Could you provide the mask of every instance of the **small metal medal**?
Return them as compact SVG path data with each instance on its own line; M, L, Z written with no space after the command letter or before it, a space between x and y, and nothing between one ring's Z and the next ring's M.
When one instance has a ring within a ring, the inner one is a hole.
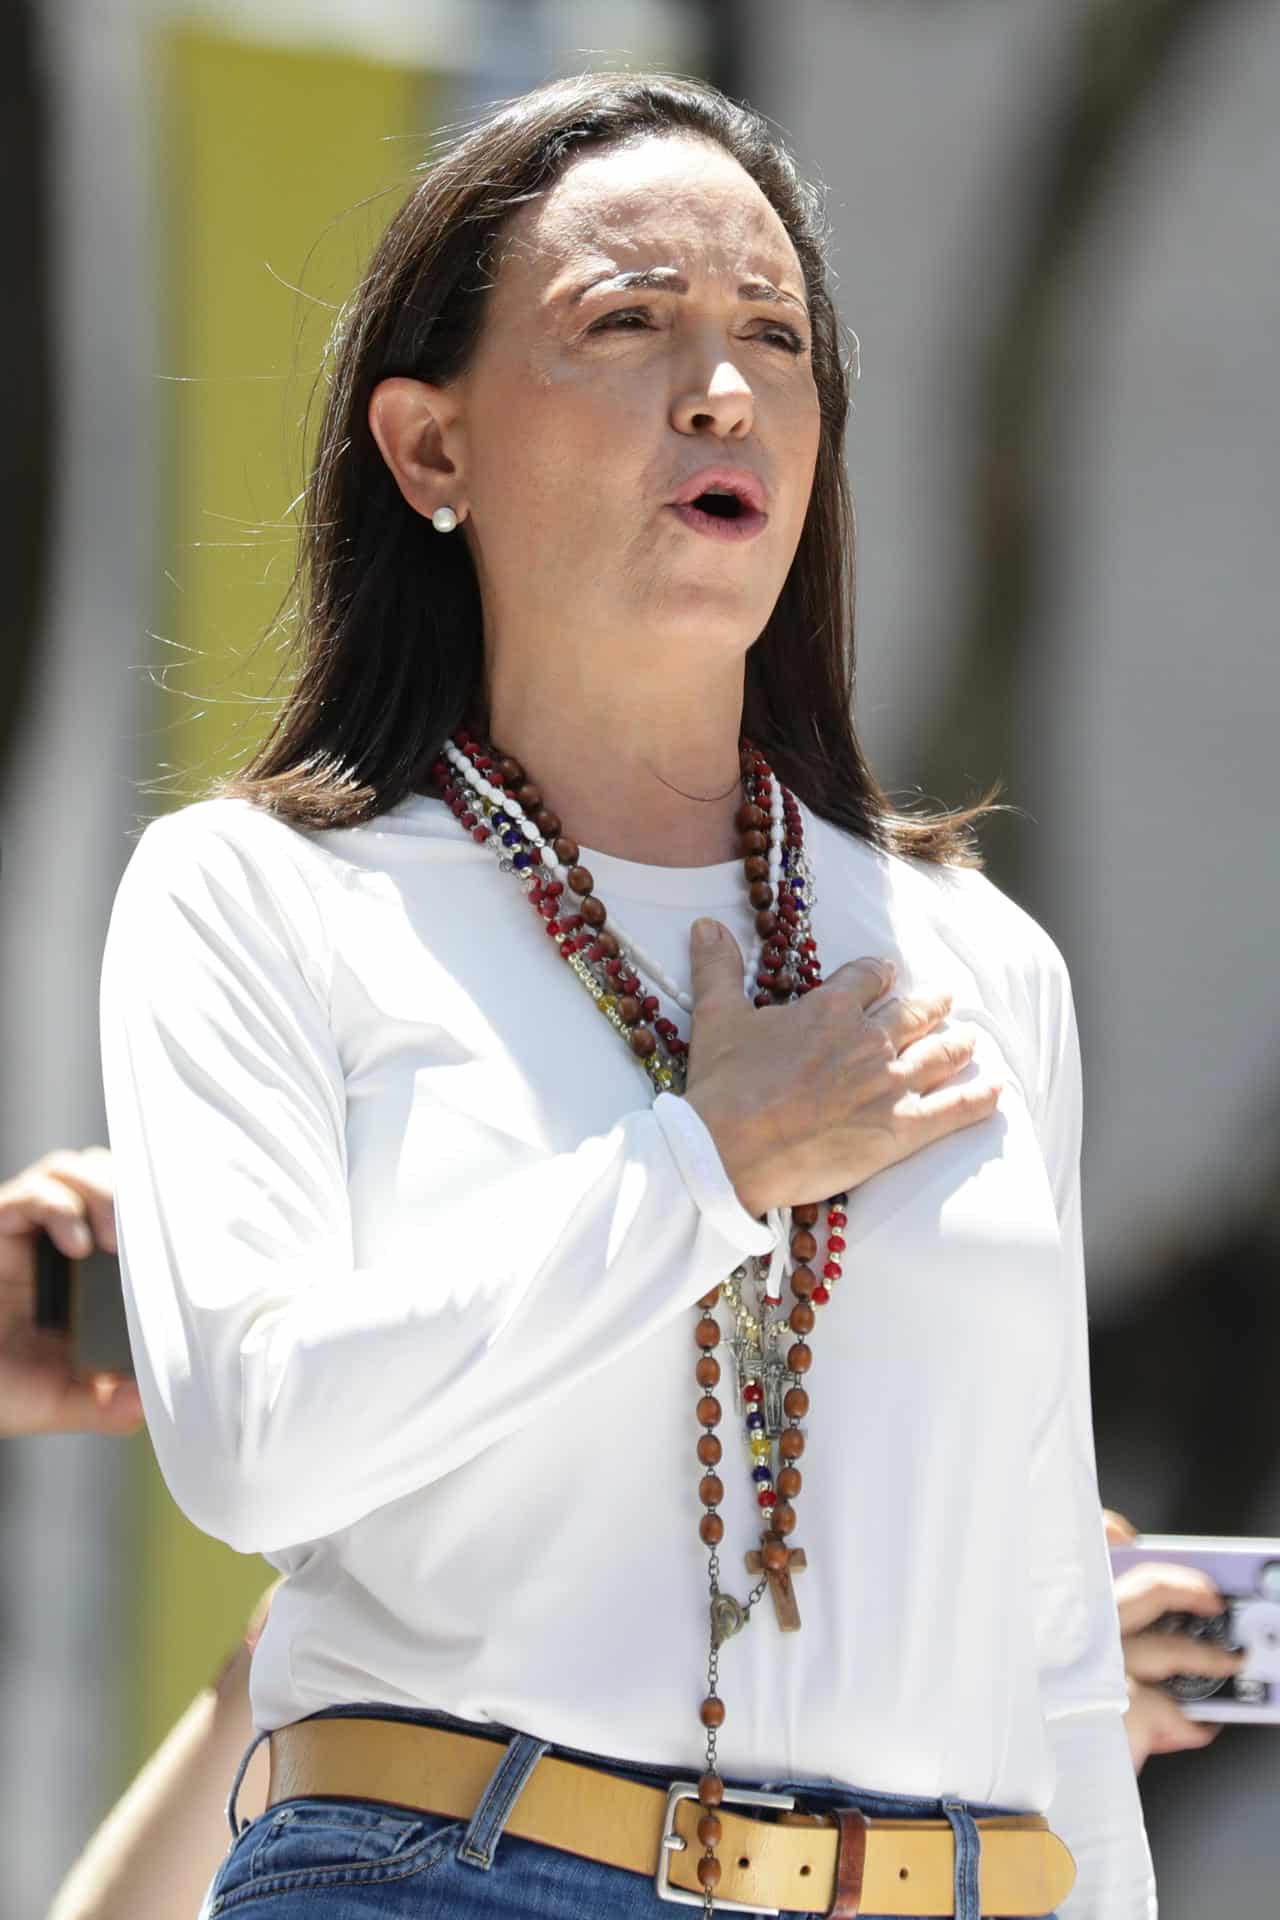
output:
M763 1409L766 1436L772 1441L779 1437L784 1427L783 1397L789 1372L784 1356L775 1350L765 1359L763 1367Z
M728 1593L718 1592L711 1601L711 1621L714 1643L718 1647L735 1635L747 1624L750 1616L740 1603Z

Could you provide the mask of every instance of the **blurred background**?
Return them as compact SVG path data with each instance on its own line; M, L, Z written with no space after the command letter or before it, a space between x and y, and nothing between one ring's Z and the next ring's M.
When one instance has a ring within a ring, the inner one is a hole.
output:
M1264 0L545 0L6 0L0 8L0 226L9 292L0 309L0 529L9 591L0 611L0 1177L50 1148L104 1139L95 1012L100 951L113 892L140 826L229 766L265 728L287 636L272 629L289 576L309 391L336 310L438 131L550 75L604 65L661 65L706 76L770 114L828 192L841 309L861 341L849 457L859 521L859 719L874 764L891 790L962 802L999 775L1019 809L985 835L991 875L1043 921L1064 951L1074 979L1084 1054L1093 1373L1102 1496L1146 1530L1280 1534L1280 1446L1273 1425L1280 1352L1280 929L1276 801L1280 676L1273 579L1280 486L1279 7ZM35 1920L101 1815L237 1639L272 1570L197 1533L173 1507L143 1435L10 1441L0 1448L0 1911ZM1153 1759L1141 1780L1166 1919L1275 1920L1280 1730L1234 1728L1203 1753Z

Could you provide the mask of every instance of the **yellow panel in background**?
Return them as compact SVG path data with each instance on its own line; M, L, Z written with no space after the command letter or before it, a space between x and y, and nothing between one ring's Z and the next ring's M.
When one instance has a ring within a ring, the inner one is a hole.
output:
M336 53L256 44L181 28L165 36L158 62L168 310L164 371L176 377L166 389L174 518L159 539L173 587L158 615L160 631L194 653L160 649L173 698L160 701L158 757L178 771L179 798L199 791L213 775L227 771L266 730L266 714L245 708L246 699L267 694L281 662L276 641L260 646L288 585L296 548L289 508L302 486L301 424L335 311L355 285L383 227L408 190L424 150L432 95L423 74Z
M265 522L282 522L302 483L301 422L333 313L357 280L379 232L410 186L435 106L430 79L417 72L328 52L260 45L181 27L161 33L153 48L153 99L161 122L158 259L167 323L162 372L178 378L159 389L167 444L158 494L170 519L156 530L158 565L172 580L158 596L156 627L177 645L152 644L169 686L153 696L154 774L179 771L171 804L185 800L238 760L266 726L269 708L250 703L268 697L280 663L275 642L259 645L278 610L293 565L293 529L253 531ZM132 1699L136 1709L120 1750L121 1786L219 1666L274 1571L259 1557L239 1555L195 1529L177 1510L160 1476L146 1435L135 1438L140 1560L126 1575L133 1610Z

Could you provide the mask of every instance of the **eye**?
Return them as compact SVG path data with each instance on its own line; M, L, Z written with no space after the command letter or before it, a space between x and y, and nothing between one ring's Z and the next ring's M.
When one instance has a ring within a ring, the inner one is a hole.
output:
M638 321L641 332L649 329L651 318L648 307L618 307L614 313L604 313L599 320L586 327L589 334L620 332L627 334L636 330L635 326L629 326L628 321ZM771 324L760 328L759 334L750 334L751 340L765 340L797 357L806 350L806 345L794 327Z
M637 308L615 310L602 316L588 327L588 333L612 330L626 331L641 330L649 326L651 317L648 308ZM638 327L626 323L639 323Z
M797 357L806 351L806 342L796 331L784 325L772 324L760 331L756 337L777 345Z

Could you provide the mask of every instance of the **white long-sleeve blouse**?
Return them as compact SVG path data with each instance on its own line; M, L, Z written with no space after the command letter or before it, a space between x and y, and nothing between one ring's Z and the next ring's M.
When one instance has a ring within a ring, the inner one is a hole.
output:
M433 799L415 795L362 828L301 832L238 799L206 800L150 824L125 869L106 940L101 995L103 1065L130 1336L150 1434L172 1497L197 1526L286 1573L251 1667L255 1725L270 1729L337 1702L428 1706L697 1777L706 1655L706 1553L699 1541L692 1305L775 1232L743 1210L695 1110L650 1083L548 942L521 890ZM1151 1920L1155 1906L1148 1849L1122 1722L1127 1701L1092 1442L1080 1208L1081 1077L1068 973L1047 934L981 875L885 855L804 809L824 968L870 953L896 959L897 991L951 989L954 1020L978 1027L976 1067L1005 1080L998 1111L852 1191L843 1281L817 1324L798 1524L800 1633L780 1635L767 1599L721 1654L721 1766L730 1777L808 1779L1047 1811L1080 1875L1062 1920ZM713 914L748 948L752 925L738 862L680 870L582 852L612 913L675 980L687 982L690 921ZM723 1583L744 1598L759 1524L730 1397L725 1422Z

